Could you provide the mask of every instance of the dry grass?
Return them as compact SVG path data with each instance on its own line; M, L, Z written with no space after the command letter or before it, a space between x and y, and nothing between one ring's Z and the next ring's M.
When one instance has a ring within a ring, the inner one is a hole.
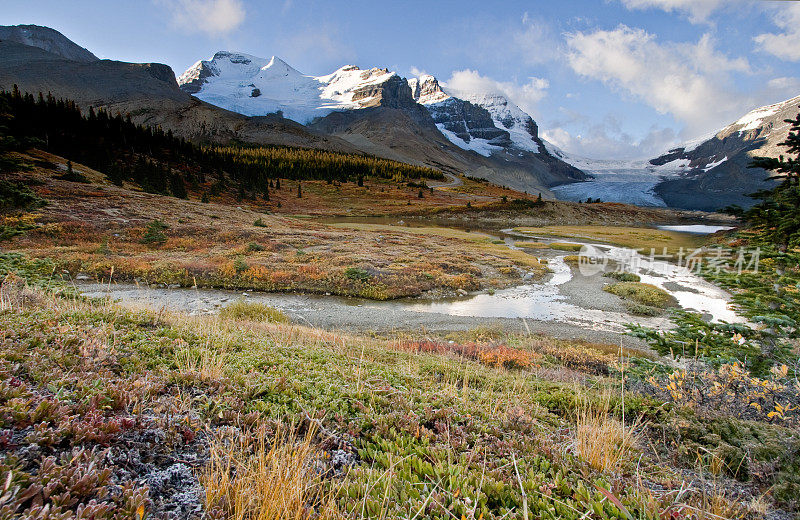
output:
M520 269L544 270L533 256L492 242L484 235L453 231L385 226L329 226L309 219L265 214L260 201L226 201L206 203L150 194L106 184L75 184L55 179L51 172L38 169L29 175L38 182L37 191L49 204L29 217L35 229L2 243L4 247L26 252L29 256L55 258L58 269L68 271L74 276L80 272L98 280L108 280L113 267L115 281L138 281L153 284L300 292L323 293L381 299L421 295L428 291L474 290L507 287L521 281ZM141 244L148 225L156 219L167 225L164 244ZM346 275L352 269L359 269L365 276L355 279ZM315 187L304 184L310 202ZM330 204L337 194L319 195ZM364 205L376 201L365 197ZM382 211L377 201L374 210Z
M265 429L261 428L255 438L239 435L233 438L219 438L212 442L210 449L210 460L200 479L206 490L206 507L209 511L216 508L222 512L224 518L235 520L296 520L313 518L323 520L341 518L336 510L333 492L324 489L314 465L315 454L312 444L315 431L311 430L301 439L281 429L268 441Z
M226 363L223 354L209 349L195 350L184 349L176 351L175 356L175 360L180 373L191 376L203 382L211 382L220 380L224 376Z
M513 244L517 247L527 249L545 249L549 247L549 244L541 242L533 241L526 241L517 241Z
M593 468L600 471L612 473L618 473L624 464L636 450L640 435L636 426L627 426L621 421L611 415L611 394L607 392L594 402L585 396L580 397L576 408L576 424L573 434L574 450Z
M13 273L9 273L0 284L0 311L9 310L23 311L27 306L36 305L41 302L42 296L37 292L29 289L26 282L21 278Z

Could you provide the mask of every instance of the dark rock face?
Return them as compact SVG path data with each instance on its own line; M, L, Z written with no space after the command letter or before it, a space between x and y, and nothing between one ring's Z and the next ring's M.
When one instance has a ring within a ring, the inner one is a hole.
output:
M749 167L753 154L758 155L758 150L767 140L751 132L737 132L727 133L721 132L693 149L677 148L648 162L658 166L677 160L689 160L688 169L680 178L663 180L654 190L668 206L683 209L709 211L717 211L733 204L745 208L752 206L757 201L747 195L761 190L770 188L772 184L764 181L770 175L763 169Z
M177 87L176 77L170 66L158 63L148 63L140 65L146 72L156 79L167 83L171 86Z
M485 109L472 103L455 98L449 98L442 102L429 105L427 107L435 123L440 124L447 130L453 133L465 142L469 142L474 138L489 140L491 144L499 146L509 146L511 142L509 133L496 127L490 113Z
M404 78L394 75L386 81L380 84L369 85L361 88L354 91L353 97L353 101L358 101L364 99L375 98L370 102L367 103L363 106L381 106L389 108L397 108L401 109L414 107L416 103L412 95L411 89ZM385 68L379 71L385 73Z
M199 92L208 78L216 74L207 66L201 65L198 75L190 81L184 83L179 86L181 90L189 94L195 94Z
M74 43L57 31L51 28L34 25L19 25L15 26L0 26L0 40L6 40L38 48L72 61L85 62L100 61L97 57L86 49Z
M763 170L748 168L751 159L745 155L741 155L707 171L700 170L699 173L691 173L681 178L664 180L654 188L655 193L670 207L689 210L716 211L732 205L737 205L744 208L751 206L757 201L747 195L774 187L777 181L767 181L769 174Z

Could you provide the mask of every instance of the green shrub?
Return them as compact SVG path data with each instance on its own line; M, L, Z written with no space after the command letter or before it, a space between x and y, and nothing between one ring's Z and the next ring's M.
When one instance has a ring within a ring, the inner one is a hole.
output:
M141 239L141 243L146 244L162 245L166 242L167 238L163 231L168 229L168 225L159 220L155 220L148 224L145 233Z
M634 315L639 316L651 317L660 315L663 311L663 309L647 305L643 305L635 302L629 301L625 302L626 308L630 313Z
M253 225L257 227L268 227L263 221L261 218L258 218L258 219L254 221Z
M220 317L224 319L243 320L277 323L288 323L289 319L287 315L281 311L273 307L261 303L239 300L220 310Z
M348 267L345 271L345 275L348 279L361 281L365 281L370 278L370 274L366 270L356 267Z
M255 242L250 242L247 247L247 251L252 252L256 252L263 251L266 249L262 245Z
M621 282L641 282L641 277L633 273L617 271L606 273L602 276L615 279Z
M249 267L245 260L241 257L237 257L235 261L234 262L234 268L237 274L240 274L246 271Z
M5 181L0 181L0 211L21 210L25 210L34 209L46 205L46 201L37 195L27 186L21 183Z

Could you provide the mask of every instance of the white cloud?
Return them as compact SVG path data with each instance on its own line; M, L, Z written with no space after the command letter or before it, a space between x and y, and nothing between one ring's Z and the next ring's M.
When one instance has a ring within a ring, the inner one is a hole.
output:
M643 30L621 25L612 31L600 30L589 33L578 32L566 35L568 48L567 61L576 74L597 80L631 95L662 113L667 113L686 124L688 133L704 132L717 127L720 122L744 112L749 102L733 92L730 74L734 72L750 73L749 63L745 58L730 59L715 49L715 43L709 35L705 35L696 43L661 43L652 35Z
M552 21L543 20L526 13L516 20L500 19L493 17L474 17L457 19L442 26L436 33L437 42L436 46L443 55L451 57L456 56L462 57L474 66L496 66L506 64L517 67L521 64L528 65L538 65L559 59L561 43L559 35L554 33ZM418 52L424 52L432 45L426 40L420 40Z
M800 91L800 78L794 77L780 77L769 80L767 83L767 89L777 97L787 97L787 98L796 96Z
M713 12L722 7L736 2L738 0L621 0L624 5L629 9L637 9L639 10L651 8L661 9L667 12L678 12L687 16L692 23L701 23L706 21Z
M466 69L459 71L454 71L451 76L444 84L448 88L456 92L460 91L481 94L502 94L532 116L535 112L536 104L546 96L549 85L547 78L529 77L527 82L523 84L512 82L503 82L481 75L478 71Z
M800 3L792 2L782 2L781 7L776 7L773 19L774 23L783 32L775 33L763 33L754 38L757 47L761 50L787 61L800 61Z
M411 66L410 70L411 74L411 76L416 77L420 77L424 75L428 75L427 71L424 70L415 66Z
M647 159L657 156L676 144L678 140L673 129L653 126L644 137L637 139L620 129L617 122L611 117L606 117L602 122L593 124L583 128L579 134L574 135L562 126L556 123L541 132L543 138L569 153L587 158L624 160L639 159Z
M185 32L201 32L213 36L229 33L239 27L245 19L245 10L241 0L156 0L157 3L163 6L170 12L172 25Z

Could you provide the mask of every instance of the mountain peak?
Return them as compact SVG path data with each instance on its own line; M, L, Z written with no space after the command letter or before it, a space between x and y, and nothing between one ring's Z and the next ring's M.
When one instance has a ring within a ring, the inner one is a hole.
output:
M76 44L59 32L51 28L37 25L17 25L15 26L0 26L0 40L7 40L26 45L39 48L72 61L87 62L100 61L97 57L86 49Z
M413 78L408 80L410 86L412 90L412 95L417 102L424 105L436 103L446 100L450 97L442 88L436 78L431 75L424 74L417 78Z

